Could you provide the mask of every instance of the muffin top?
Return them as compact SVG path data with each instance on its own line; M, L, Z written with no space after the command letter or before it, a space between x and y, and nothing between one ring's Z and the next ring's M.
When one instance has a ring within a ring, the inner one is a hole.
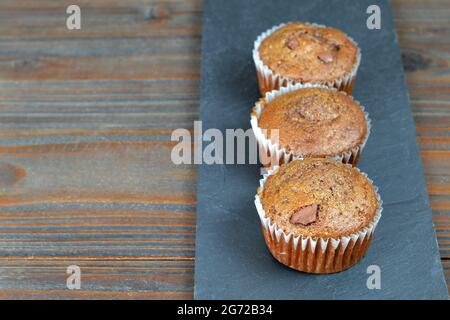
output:
M317 157L336 156L352 149L363 142L367 134L367 126L364 113L358 104L349 96L343 93L323 88L304 88L281 95L266 104L263 99L263 109L258 124L260 128L267 129L267 133L271 134L271 129L278 129L278 136L279 146L289 152L293 152L295 156L310 157ZM277 142L274 136L270 137L275 144Z
M262 42L259 48L260 57L263 63L271 69L275 73L296 81L303 82L324 82L337 80L349 73L357 62L358 50L357 46L341 31L334 28L326 27L319 27L307 24L299 23L289 23L279 28L266 38Z
M370 181L356 169L352 167L333 160L312 158L305 160L296 160L280 167L276 173L268 177L263 190L259 188L258 192L267 217L287 234L291 233L295 236L311 237L316 238L336 238L354 233L369 225L373 221L377 211L378 203L375 191Z

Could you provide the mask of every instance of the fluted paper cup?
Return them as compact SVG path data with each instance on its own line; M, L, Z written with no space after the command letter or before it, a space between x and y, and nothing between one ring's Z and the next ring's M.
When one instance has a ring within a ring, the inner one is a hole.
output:
M287 234L272 221L267 216L265 212L259 195L261 195L268 177L276 172L280 167L273 167L260 181L260 186L255 197L255 205L261 222L264 238L267 246L273 257L281 263L296 270L308 273L325 274L340 272L351 267L363 258L371 242L376 227L381 217L382 207L382 201L378 192L378 188L374 186L378 203L378 208L374 218L367 227L362 228L360 231L337 238L315 238L311 237L295 236L291 233ZM368 178L366 174L361 172L369 180L373 185L373 181Z

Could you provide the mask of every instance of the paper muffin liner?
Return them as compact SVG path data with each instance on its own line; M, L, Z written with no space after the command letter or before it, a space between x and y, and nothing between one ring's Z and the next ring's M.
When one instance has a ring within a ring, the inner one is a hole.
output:
M311 237L295 236L291 233L287 234L266 216L259 194L263 191L268 176L272 175L280 168L277 166L264 175L260 182L260 186L255 197L255 205L259 215L266 244L273 257L281 263L296 270L308 273L325 274L340 272L351 267L363 258L371 242L376 227L381 217L382 207L382 201L379 195L377 186L373 186L376 194L378 204L378 208L373 220L365 227L356 233L351 234L337 238L315 238ZM373 185L373 181L364 173L355 168L369 180Z
M283 94L293 91L306 88L323 88L338 92L338 90L334 88L330 88L324 85L312 84L288 84L288 86L266 93L265 97L259 100L252 109L250 123L260 150L261 159L268 159L263 161L263 165L267 167L271 167L284 164L296 159L304 159L304 155L295 155L293 151L288 151L277 144L272 142L266 135L264 129L259 128L259 119L264 108L264 106ZM368 114L360 103L351 96L344 92L339 93L347 95L359 105L364 114L367 127L367 132L361 144L343 153L328 157L337 161L340 161L346 164L356 165L365 146L371 131L371 121Z
M268 66L263 63L259 53L259 48L262 42L266 38L278 29L287 24L283 22L281 25L275 26L261 34L254 43L253 57L257 72L260 92L263 97L267 91L268 92L278 89L289 84L302 83L309 83L307 82L299 82L275 73ZM333 87L341 91L344 91L350 94L352 93L353 87L361 60L361 51L358 45L354 39L347 35L346 36L357 48L357 54L356 61L351 70L342 77L332 81L319 82L315 82L315 84L321 84L329 87ZM326 28L327 26L314 23L303 23L319 28Z

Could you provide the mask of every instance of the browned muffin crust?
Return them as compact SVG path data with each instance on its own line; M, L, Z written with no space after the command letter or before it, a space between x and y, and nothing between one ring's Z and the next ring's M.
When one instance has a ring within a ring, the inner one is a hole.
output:
M263 104L263 110L260 116L258 124L260 128L267 129L268 134L273 129L279 129L279 146L289 152L293 152L295 156L312 157L318 157L337 156L362 144L367 134L367 126L365 116L359 105L350 97L343 93L328 89L320 88L304 88L284 94L276 98L267 104Z
M319 238L336 238L349 235L357 232L368 226L374 219L379 205L375 191L370 181L355 168L330 159L308 159L306 160L295 160L281 167L275 174L268 177L263 190L259 188L258 192L266 214L270 219L274 223L287 234L291 233L296 236ZM317 207L315 221L311 222L311 211ZM301 215L305 216L299 221Z
M259 52L262 62L277 74L299 82L324 82L333 81L341 78L348 74L353 68L357 62L358 50L357 46L342 32L334 28L327 27L323 28L301 23L289 23L278 29L261 42Z

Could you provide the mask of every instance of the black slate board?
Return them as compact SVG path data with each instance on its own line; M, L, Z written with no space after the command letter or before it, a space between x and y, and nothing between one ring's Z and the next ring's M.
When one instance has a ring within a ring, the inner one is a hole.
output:
M204 129L249 128L249 113L258 96L257 81L251 54L254 41L258 35L272 26L287 21L306 21L329 25L344 30L358 42L362 50L362 62L353 94L366 108L372 120L372 132L359 165L379 186L384 205L383 216L376 230L374 240L364 260L347 271L332 275L309 275L290 270L273 259L265 246L258 216L253 203L259 177L259 165L203 165L199 166L195 279L195 299L447 299L448 295L439 255L416 141L415 129L409 104L409 99L394 27L387 1L369 1L289 0L282 1L260 0L205 0L204 7L201 88L201 117ZM368 30L366 26L366 7L376 2L381 8L382 30ZM381 267L381 290L369 290L366 285L368 266L376 264Z

